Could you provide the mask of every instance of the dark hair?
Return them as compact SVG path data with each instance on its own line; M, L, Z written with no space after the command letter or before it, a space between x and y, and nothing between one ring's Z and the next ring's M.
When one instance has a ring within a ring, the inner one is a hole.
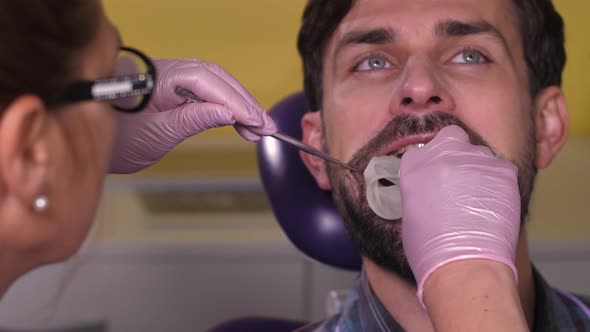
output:
M0 44L2 48L0 55L0 108L6 105L20 95L30 93L40 97L51 107L51 101L55 100L67 83L71 82L80 71L78 58L80 51L92 41L98 28L98 2L85 0L30 0L24 1L0 0Z
M519 22L520 33L523 46L525 60L528 68L529 86L531 96L535 96L544 88L554 85L560 86L566 59L564 44L564 29L563 20L552 4L551 0L513 0ZM304 82L304 90L310 110L315 111L321 108L323 95L322 84L323 59L327 44L340 23L352 8L357 0L309 0L304 12L302 23L298 38L298 49L303 62Z

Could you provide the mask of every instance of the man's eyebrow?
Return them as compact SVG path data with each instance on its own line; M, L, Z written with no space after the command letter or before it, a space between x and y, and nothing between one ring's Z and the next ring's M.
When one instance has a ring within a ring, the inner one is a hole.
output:
M347 46L351 45L362 44L381 44L392 43L396 41L397 37L396 33L392 30L388 28L376 28L369 30L351 31L345 34L341 40L338 43L335 50L335 54L338 54L341 50Z
M438 22L435 27L435 36L442 38L461 37L480 34L488 34L498 39L507 51L509 50L507 41L500 31L496 27L489 23L484 21L470 22L465 22L449 19Z

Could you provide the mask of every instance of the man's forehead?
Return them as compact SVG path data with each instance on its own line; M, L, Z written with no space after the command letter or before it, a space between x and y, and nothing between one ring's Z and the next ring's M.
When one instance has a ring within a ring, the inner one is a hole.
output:
M351 31L360 30L365 30L375 27L389 27L403 34L418 29L435 30L437 22L452 20L463 22L486 22L495 27L500 31L512 32L516 20L512 0L426 0L357 0L354 6L340 23L331 39L334 41L342 38Z

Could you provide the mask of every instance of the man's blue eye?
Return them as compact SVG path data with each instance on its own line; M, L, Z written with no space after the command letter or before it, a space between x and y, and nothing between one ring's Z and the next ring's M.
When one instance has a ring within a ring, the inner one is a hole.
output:
M357 71L369 71L386 69L391 67L391 64L385 59L381 57L377 57L373 56L366 59L361 62L356 68Z
M476 50L464 50L455 56L451 61L453 63L468 64L472 64L487 63L487 60L484 55L480 52Z

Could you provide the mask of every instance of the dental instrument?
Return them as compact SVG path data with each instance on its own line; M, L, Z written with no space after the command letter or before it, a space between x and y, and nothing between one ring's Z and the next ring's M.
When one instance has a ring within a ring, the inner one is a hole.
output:
M292 146L307 153L320 158L326 161L339 165L352 171L356 171L357 170L347 164L336 159L310 146L305 144L299 140L281 132L277 132L270 136L276 139ZM175 93L191 102L206 102L200 98L193 93L191 91L179 86L175 87Z

